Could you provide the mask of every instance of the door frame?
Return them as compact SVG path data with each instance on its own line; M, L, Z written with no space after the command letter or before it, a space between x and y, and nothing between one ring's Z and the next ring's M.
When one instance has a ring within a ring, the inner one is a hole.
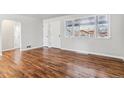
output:
M22 29L21 22L15 20L9 19L3 19L1 22L1 51L4 52L4 51L8 51L16 49L16 48L7 49L3 50L3 44L2 46L3 39L2 41L3 37L2 39L3 35L2 36L3 32L2 25L3 21L7 20L15 22L19 24L20 26L20 46L19 50L21 51L22 46L21 42L23 41L21 39L22 35L22 31L21 27ZM15 30L15 27L14 28Z
M50 42L49 47L57 48L60 48L61 50L61 21L57 20L55 21L53 21L49 22L49 40L50 38L49 42L49 44ZM59 47L55 46L52 46L50 39L51 41L51 26L52 22L59 22L60 27L59 30L60 28L59 32L59 36L60 40L59 43Z
M43 23L43 44L44 47L49 47L49 23ZM44 36L44 34L46 31L47 28L47 37ZM47 39L47 41L44 40L46 37ZM47 42L47 45L45 45L45 42Z
M20 29L19 34L20 35L19 38L20 36L19 40L20 44L19 45L19 49L21 49L21 23L19 22L13 21L16 22L17 25L19 25L19 31ZM15 45L15 41L14 43L14 47L16 50ZM16 29L16 26L13 28Z

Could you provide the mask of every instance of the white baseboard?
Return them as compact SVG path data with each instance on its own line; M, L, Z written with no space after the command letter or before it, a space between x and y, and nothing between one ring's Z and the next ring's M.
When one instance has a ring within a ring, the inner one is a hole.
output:
M2 50L4 53L4 51L8 51L16 49L17 48L13 48L9 49Z
M41 48L43 46L39 46L37 47L28 48L24 49L19 49L22 51L26 51L34 49Z
M124 60L124 57L120 56L111 55L102 53L91 52L78 50L70 49L66 48L62 48L60 49L72 51L79 53L85 54L89 55L87 54L93 54L103 56L109 57L116 58ZM37 47L29 48L25 49L21 49L21 51L25 51L39 48L43 47L44 46L39 46Z
M111 55L102 53L91 52L78 50L70 49L64 48L62 48L60 49L72 51L79 53L86 54L93 54L103 56L115 58L122 59L124 62L124 57L120 56Z

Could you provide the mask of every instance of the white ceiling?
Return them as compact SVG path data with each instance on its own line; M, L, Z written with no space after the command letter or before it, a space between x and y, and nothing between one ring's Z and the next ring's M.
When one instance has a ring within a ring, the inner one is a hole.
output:
M32 17L40 19L44 19L56 17L68 15L69 14L20 14L24 16Z

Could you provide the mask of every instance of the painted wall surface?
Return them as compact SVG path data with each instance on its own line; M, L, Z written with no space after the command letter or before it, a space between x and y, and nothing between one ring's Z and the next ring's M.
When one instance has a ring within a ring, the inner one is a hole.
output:
M4 15L4 14L2 15L1 13L0 18L0 24L3 20L7 19L5 20L11 20L19 22L21 22L21 48L22 50L26 49L28 45L31 45L31 48L38 47L42 46L42 40L43 42L42 37L43 39L42 34L42 21L31 17L27 17L18 15Z
M2 37L1 34L1 22L0 24L0 57L2 54L2 49L1 38Z
M110 15L110 25L111 35L112 37L108 39L97 39L99 38L94 39L74 38L65 38L64 35L64 20L70 19L81 18L79 17L90 16L92 15L72 15L61 17L51 19L43 20L43 23L47 23L58 20L61 22L61 48L75 50L83 52L93 53L109 55L121 57L124 57L124 40L123 42L124 38L124 24L123 26L124 19L124 15L120 15L116 14L118 15L114 14L116 15Z

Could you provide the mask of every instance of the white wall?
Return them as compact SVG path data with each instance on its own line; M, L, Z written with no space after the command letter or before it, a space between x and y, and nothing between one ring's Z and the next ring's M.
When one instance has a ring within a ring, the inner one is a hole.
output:
M2 39L1 36L2 38L1 33L2 35L1 30L1 22L0 24L0 57L2 54L2 48L1 39Z
M72 38L68 39L64 37L64 20L69 19L77 18L85 16L90 16L88 15L71 15L69 16L59 17L57 18L49 19L42 21L45 23L47 23L58 20L61 22L61 47L65 49L76 50L82 52L93 53L113 56L117 57L122 58L124 57L124 41L123 43L124 37L124 24L123 26L124 20L124 15L110 15L111 19L110 28L112 37L109 39L90 39L76 38Z
M11 20L19 22L21 22L21 28L22 26L21 31L21 46L22 44L21 49L24 50L27 48L27 45L31 45L32 47L33 48L42 46L42 40L43 42L42 37L42 21L34 18L28 17L17 15L6 15L2 14L4 15L0 15L0 24L3 20L7 19L5 20Z

